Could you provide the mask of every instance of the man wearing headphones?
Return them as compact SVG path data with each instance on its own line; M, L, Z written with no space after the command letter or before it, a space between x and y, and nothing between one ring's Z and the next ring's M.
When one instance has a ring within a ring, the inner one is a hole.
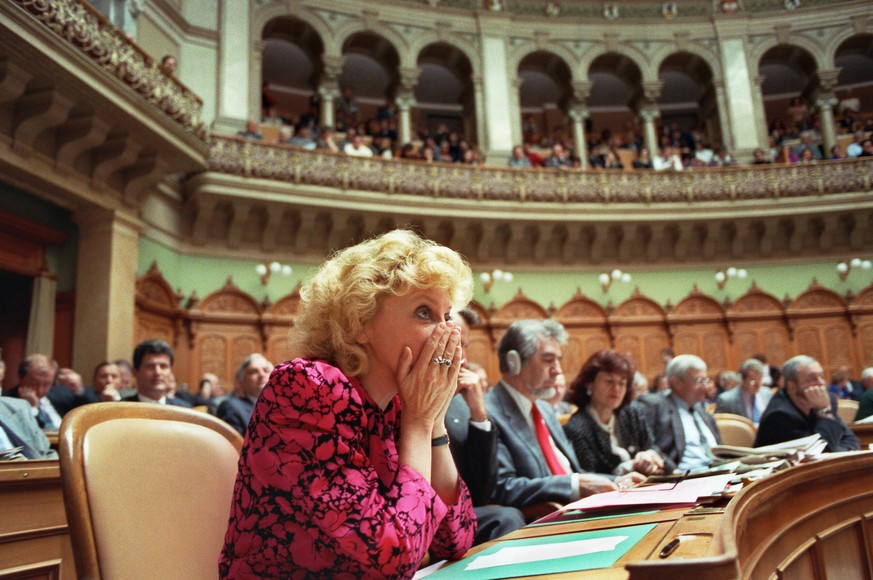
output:
M511 324L497 348L502 379L486 396L486 408L499 433L497 485L492 500L498 504L520 508L543 502L567 503L591 494L618 489L611 476L583 472L548 400L554 393L554 381L561 372L561 345L567 342L567 333L560 323L550 320L522 320ZM633 482L643 477L634 473L621 477Z

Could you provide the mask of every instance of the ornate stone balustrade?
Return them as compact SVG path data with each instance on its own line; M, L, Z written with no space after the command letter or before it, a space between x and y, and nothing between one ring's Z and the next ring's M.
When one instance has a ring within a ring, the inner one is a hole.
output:
M570 171L517 169L366 159L214 136L208 163L211 171L242 176L339 189L448 199L612 205L687 204L695 202L773 201L791 198L816 198L836 194L854 194L870 192L873 185L873 157L805 165L770 165L708 169L669 173L646 171Z
M583 18L588 19L607 18L607 5L616 5L617 9L609 12L609 19L618 19L665 18L665 5L670 4L669 0L658 2L635 1L607 2L600 0L567 0L548 2L541 0L405 0L410 4L429 4L435 7L465 10L486 10L526 16L545 16L557 18ZM669 18L684 17L706 17L722 13L732 13L740 9L740 3L732 0L723 1L703 0L684 0L680 3L672 2L676 10L668 15ZM756 13L786 11L786 0L744 0L741 9L746 12ZM845 0L803 0L796 5L802 7L822 6L845 3Z
M165 114L201 139L207 136L207 128L201 118L203 104L200 98L176 79L169 77L161 72L153 58L144 52L101 15L88 6L76 0L4 0L20 7L48 29L74 46L108 72L135 90Z

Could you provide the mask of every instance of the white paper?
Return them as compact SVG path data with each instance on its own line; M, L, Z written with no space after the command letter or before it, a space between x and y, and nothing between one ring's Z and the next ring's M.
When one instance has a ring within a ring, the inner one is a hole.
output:
M444 566L448 561L444 559L439 561L424 568L418 570L413 577L413 580L418 580L425 577L429 576L437 571Z
M510 547L503 548L492 554L478 557L466 566L465 570L474 570L506 565L520 564L614 550L618 544L629 536L611 536L603 538L580 540L560 543Z

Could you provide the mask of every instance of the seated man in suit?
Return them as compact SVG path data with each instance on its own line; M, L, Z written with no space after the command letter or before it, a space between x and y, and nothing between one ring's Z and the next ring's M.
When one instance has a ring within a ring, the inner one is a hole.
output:
M31 408L27 401L11 397L0 397L0 449L5 450L17 447L21 448L20 454L29 459L50 459L58 457L56 452L50 448L50 444L44 433L40 428L32 413Z
M121 396L118 390L120 383L120 368L116 363L109 361L103 361L96 366L92 378L93 386L85 388L85 396L92 402L112 402L121 400Z
M704 469L710 465L712 458L711 447L721 443L720 433L714 419L706 410L703 404L706 396L707 364L696 355L682 354L671 360L665 372L671 390L662 397L643 397L639 400L647 406L646 419L653 430L656 444L663 454L675 463L680 471Z
M30 354L21 361L18 369L19 385L9 391L8 395L26 400L31 405L31 411L40 427L45 430L54 431L59 428L63 416L70 410L78 406L91 402L86 395L81 377L71 369L65 368L58 371L56 363L44 354Z
M751 420L756 425L760 422L760 418L771 397L770 389L762 388L762 381L766 366L754 357L746 360L740 365L739 370L742 381L739 387L721 393L716 400L715 413L727 413L739 415Z
M798 355L786 362L782 370L785 386L774 395L761 419L755 442L756 447L788 441L818 433L828 442L825 451L831 452L857 450L861 447L859 440L838 416L836 397L829 392L821 364L813 358L806 355Z
M217 417L228 423L244 436L253 412L254 406L261 392L267 383L274 365L261 354L255 352L243 360L235 375L235 393L224 400L219 406L216 413Z
M485 396L487 413L498 429L498 478L493 500L500 504L521 508L543 502L567 503L591 494L618 489L615 482L605 475L585 473L579 464L573 449L547 400L554 395L554 381L561 372L561 346L568 338L561 323L550 320L523 320L511 324L497 348L502 381ZM630 481L641 481L642 475L633 473L621 477Z
M137 393L124 399L123 401L144 402L173 405L191 408L190 404L185 401L169 396L172 389L172 366L174 362L174 352L168 343L159 339L150 339L140 343L135 347L133 355L133 363L134 375L137 387Z
M488 417L484 397L488 385L479 374L467 368L466 358L462 363L458 381L458 392L450 402L445 419L445 426L450 439L450 450L459 473L469 489L478 525L474 545L500 537L525 525L524 516L517 508L489 504L496 484L498 468L497 455L498 440L496 427ZM458 312L453 318L461 333L461 345L465 353L470 341L470 327L479 323L478 316L471 310L465 309Z

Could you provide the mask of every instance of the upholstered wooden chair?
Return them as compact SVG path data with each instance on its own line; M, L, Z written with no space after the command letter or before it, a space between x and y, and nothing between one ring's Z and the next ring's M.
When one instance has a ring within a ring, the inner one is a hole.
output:
M217 563L226 529L242 440L234 429L213 416L176 406L119 402L92 404L76 408L65 416L60 432L59 452L66 511L72 540L78 577L83 579L154 578L218 578Z
M754 445L757 429L753 422L747 418L740 415L725 413L716 413L714 416L717 425L721 434L723 444L732 446L751 447Z
M847 425L853 423L854 423L859 406L859 402L851 399L838 399L837 403L838 407L837 411L839 416Z

